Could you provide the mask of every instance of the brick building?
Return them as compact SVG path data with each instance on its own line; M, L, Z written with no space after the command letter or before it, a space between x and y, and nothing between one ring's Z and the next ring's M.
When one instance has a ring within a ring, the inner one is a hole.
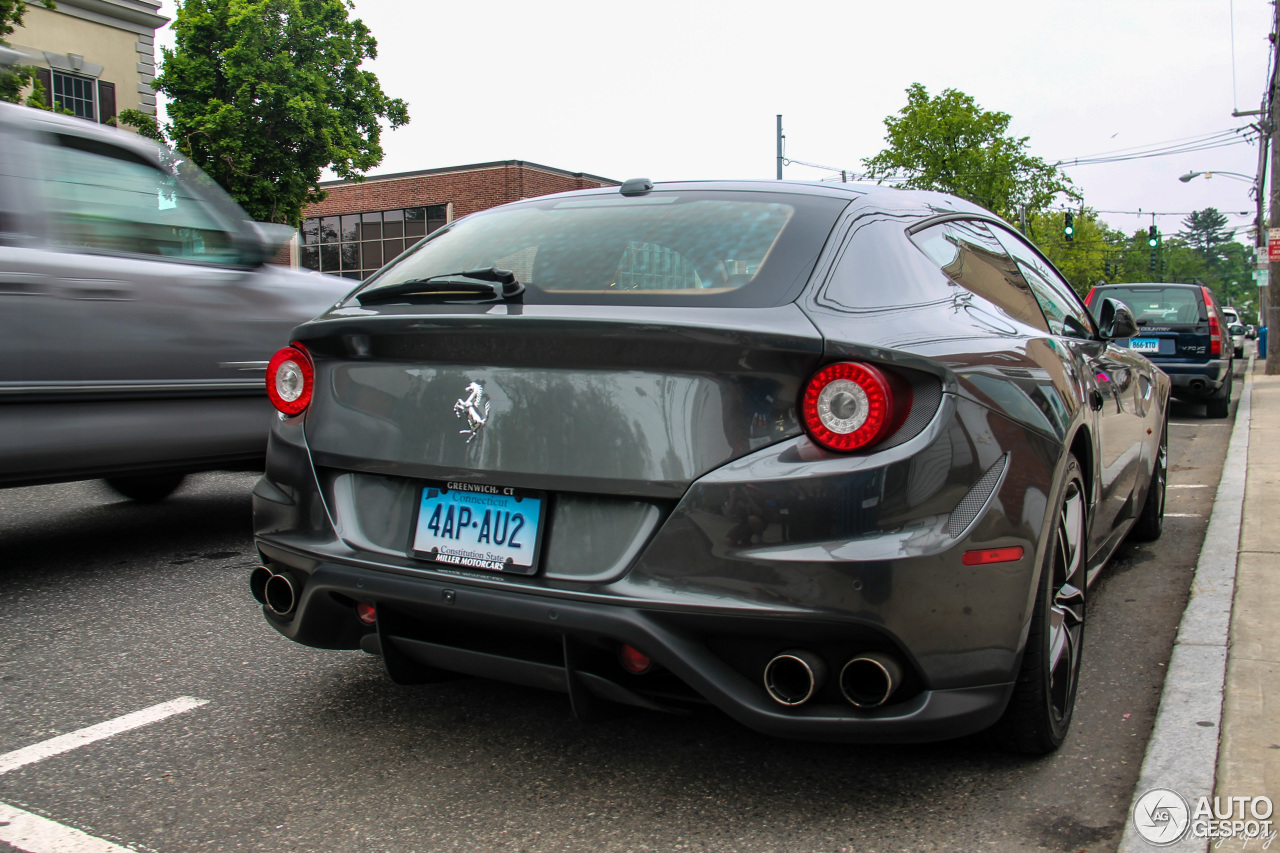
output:
M435 229L461 216L516 200L571 190L620 185L618 181L583 173L575 173L525 161L511 160L376 176L361 182L333 181L319 185L329 194L325 200L304 210L304 221L297 245L292 251L293 263L304 268L361 279Z

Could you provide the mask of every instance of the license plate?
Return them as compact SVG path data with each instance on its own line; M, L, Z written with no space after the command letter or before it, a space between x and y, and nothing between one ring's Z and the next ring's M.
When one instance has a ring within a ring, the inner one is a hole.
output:
M506 487L454 482L424 484L421 490L411 549L415 556L447 566L524 575L536 573L546 499L544 492Z
M1158 353L1159 349L1159 339L1134 338L1129 341L1129 347L1136 352L1143 352Z

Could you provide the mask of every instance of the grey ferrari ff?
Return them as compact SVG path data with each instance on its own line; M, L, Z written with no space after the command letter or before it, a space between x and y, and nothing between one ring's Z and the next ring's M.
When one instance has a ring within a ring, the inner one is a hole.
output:
M269 625L302 645L379 654L391 679L411 685L465 673L567 693L573 713L587 720L621 704L668 712L707 702L753 730L783 737L847 742L940 740L993 728L1000 741L1028 754L1051 752L1067 735L1077 692L1090 583L1122 541L1158 538L1164 512L1169 378L1122 344L1137 331L1131 310L1108 299L1095 318L1051 264L1017 232L982 208L946 195L876 187L780 182L664 182L633 179L619 187L532 198L465 217L436 231L315 320L300 326L268 365L268 392L276 406L265 474L253 490L256 543L262 561L249 583Z

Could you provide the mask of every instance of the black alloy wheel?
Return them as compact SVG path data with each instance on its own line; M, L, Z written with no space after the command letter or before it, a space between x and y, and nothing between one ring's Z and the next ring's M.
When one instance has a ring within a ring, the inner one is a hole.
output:
M1059 494L1046 561L1041 572L1035 608L1019 675L1009 705L994 731L1000 741L1023 754L1042 755L1054 751L1064 740L1070 727L1079 680L1085 614L1087 501L1080 466L1073 454L1068 459Z
M1168 417L1166 413L1159 445L1146 499L1141 512L1130 531L1129 538L1136 542L1148 542L1158 540L1162 533L1166 497L1168 464Z

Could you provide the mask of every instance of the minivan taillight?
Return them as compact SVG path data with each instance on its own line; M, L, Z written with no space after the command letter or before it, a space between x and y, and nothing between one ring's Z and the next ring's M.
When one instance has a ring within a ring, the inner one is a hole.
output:
M307 407L311 399L314 381L314 372L311 356L301 343L294 343L277 352L269 362L266 375L267 393L273 405L283 414L294 415L302 413Z
M829 450L848 452L871 446L887 437L902 424L911 408L911 388L904 380L892 373L868 364L857 362L841 362L824 367L810 379L804 389L801 402L801 421L812 439Z
M1211 293L1207 287L1202 286L1203 297L1206 305L1209 326L1210 344L1209 355L1214 356L1222 356L1222 342L1221 331Z

